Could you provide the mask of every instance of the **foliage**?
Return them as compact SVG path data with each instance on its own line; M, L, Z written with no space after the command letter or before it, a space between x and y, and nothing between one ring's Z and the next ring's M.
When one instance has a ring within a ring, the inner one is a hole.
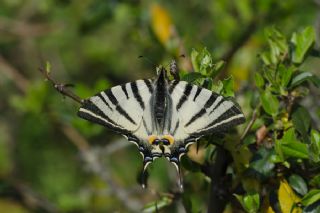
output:
M11 212L206 212L246 212L320 212L320 204L320 119L319 94L320 80L317 74L319 63L319 54L314 27L304 27L312 24L316 18L316 8L314 3L295 0L289 2L270 0L254 2L248 0L231 2L226 0L200 2L195 0L183 1L98 1L88 0L83 2L46 0L38 1L4 0L0 9L0 75L0 108L1 113L0 130L0 210ZM182 159L184 183L184 192L179 191L175 169L164 159L159 159L149 167L148 190L142 190L137 182L141 167L141 159L136 148L117 135L97 125L93 125L75 116L79 105L59 95L36 69L43 64L55 79L77 85L68 88L84 99L111 86L141 78L151 78L155 75L154 62L166 65L173 57L177 60L181 79L207 88L239 103L247 119L245 124L227 132L206 137L190 148L187 156ZM144 55L147 60L138 60L138 55Z

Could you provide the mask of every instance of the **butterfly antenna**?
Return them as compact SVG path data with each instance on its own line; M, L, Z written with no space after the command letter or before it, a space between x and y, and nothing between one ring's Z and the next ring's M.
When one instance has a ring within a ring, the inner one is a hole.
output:
M153 62L150 58L149 58L145 56L141 55L137 57L140 59L143 59L147 62L153 66L154 66L155 69L157 66L157 64Z

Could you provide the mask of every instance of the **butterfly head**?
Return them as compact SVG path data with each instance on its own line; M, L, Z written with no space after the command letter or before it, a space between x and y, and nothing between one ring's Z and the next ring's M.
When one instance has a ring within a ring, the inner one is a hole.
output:
M174 138L170 135L165 135L161 136L151 135L148 139L149 144L152 146L152 154L156 157L162 156L166 156L166 157L170 156L171 150L170 152L170 147L172 146L174 142Z

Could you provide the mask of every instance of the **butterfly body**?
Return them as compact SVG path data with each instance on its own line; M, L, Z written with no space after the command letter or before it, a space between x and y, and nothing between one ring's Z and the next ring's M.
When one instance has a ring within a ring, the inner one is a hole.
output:
M145 171L148 165L155 159L163 156L173 163L179 171L179 167L180 157L187 153L188 146L195 142L202 136L227 129L233 126L244 122L245 119L240 109L236 104L213 92L204 88L181 81L175 80L171 81L167 79L166 71L162 66L157 69L158 75L155 80L147 79L124 84L101 92L86 100L79 110L78 115L85 119L105 126L123 135L131 142L135 143L143 157L143 171Z

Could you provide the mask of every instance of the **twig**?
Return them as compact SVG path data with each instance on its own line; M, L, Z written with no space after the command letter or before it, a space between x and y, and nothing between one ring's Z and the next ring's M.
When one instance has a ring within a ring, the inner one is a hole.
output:
M207 212L210 213L220 213L224 211L225 206L228 201L224 196L228 194L223 190L228 187L221 188L223 187L220 186L223 186L222 181L226 171L226 169L231 159L229 154L223 147L217 146L216 147L216 153L215 160L214 164L210 166L209 171L209 176L211 180L211 181L208 204L208 208Z
M32 210L43 211L50 213L57 213L58 211L57 207L55 206L46 199L36 192L33 191L30 187L14 178L10 178L7 183L12 184L12 185L22 197L24 205L25 205L31 208Z
M41 68L39 68L39 71L45 76L46 80L50 81L55 89L60 93L63 95L70 97L70 98L79 103L82 104L84 103L84 100L80 98L80 97L75 94L70 90L67 88L73 86L72 84L64 84L56 82L50 75L48 71Z
M22 37L29 37L27 38L39 36L46 34L53 29L49 26L50 25L29 23L24 21L14 19L6 18L3 16L0 17L0 31L12 35Z
M260 103L254 110L251 118L243 133L240 138L240 144L241 144L248 133L251 129L255 121L256 121L258 112L260 108Z
M13 80L16 86L21 92L26 93L28 86L29 86L29 82L17 69L12 66L0 55L0 69L8 78Z

